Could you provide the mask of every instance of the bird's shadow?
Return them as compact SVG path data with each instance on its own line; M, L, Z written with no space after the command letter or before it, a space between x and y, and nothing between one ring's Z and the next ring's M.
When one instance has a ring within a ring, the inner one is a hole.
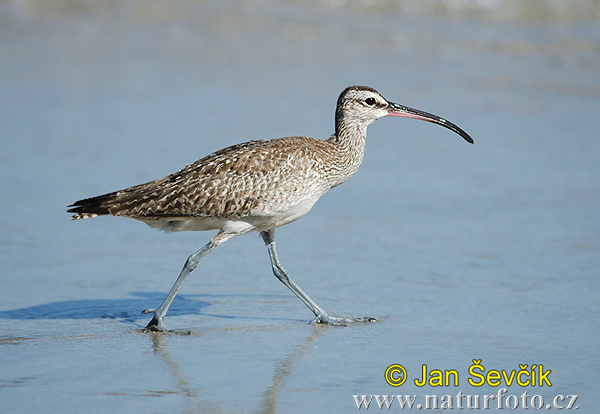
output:
M154 307L161 303L166 294L158 292L130 292L133 298L121 299L94 299L63 301L16 309L12 310L0 311L0 319L25 320L41 320L118 319L126 323L134 323L140 319L147 319L148 315L141 314L141 310ZM229 296L281 296L279 295L223 295L192 294L188 295L177 295L169 311L169 316L196 315L203 314L202 309L210 306L211 302L195 299L199 297L205 298ZM236 318L232 316L218 315L211 314L211 316L219 316L227 318Z

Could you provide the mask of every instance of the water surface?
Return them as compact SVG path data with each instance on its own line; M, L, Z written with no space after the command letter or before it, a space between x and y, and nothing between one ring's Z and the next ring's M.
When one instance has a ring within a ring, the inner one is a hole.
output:
M0 282L0 403L3 412L348 412L356 410L355 394L496 394L497 387L472 388L466 381L472 360L480 358L487 369L518 370L520 364L542 364L551 371L552 387L507 387L512 395L539 394L549 403L555 395L578 394L579 412L592 413L600 401L597 388L599 288L600 121L600 27L597 1L499 2L358 2L344 1L278 2L114 1L103 2L11 1L0 3L0 193ZM109 217L71 223L64 209L73 201L162 177L219 148L246 140L302 135L326 138L333 132L334 105L340 90L353 83L374 86L388 99L447 117L474 136L473 147L445 129L408 119L383 119L370 126L365 161L356 176L321 199L306 217L275 232L280 256L291 277L331 314L377 317L378 323L340 328L310 325L310 312L272 276L263 242L253 234L228 242L206 257L189 279L168 315L168 326L191 335L155 335L141 332L148 319L140 310L161 303L187 256L209 240L211 233L161 234L136 221ZM456 369L461 374L459 387L418 387L412 382L424 364L436 369ZM384 382L384 372L390 364L403 364L411 380L395 389Z

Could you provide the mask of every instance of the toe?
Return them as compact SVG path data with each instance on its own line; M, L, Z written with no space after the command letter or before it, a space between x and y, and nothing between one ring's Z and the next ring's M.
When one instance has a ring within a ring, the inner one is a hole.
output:
M356 318L355 321L356 322L367 323L371 322L375 322L378 321L374 318L370 317L364 317L360 318Z

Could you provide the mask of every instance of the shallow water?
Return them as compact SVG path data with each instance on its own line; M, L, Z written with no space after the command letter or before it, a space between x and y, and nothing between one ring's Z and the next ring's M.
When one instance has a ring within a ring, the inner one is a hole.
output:
M260 1L216 2L105 1L11 1L0 3L0 226L0 331L0 404L3 412L349 412L357 409L353 394L496 394L499 387L472 387L467 381L472 360L480 358L486 369L519 370L519 364L541 364L549 370L552 387L508 386L508 394L540 394L548 404L557 395L578 394L579 412L592 413L600 402L597 380L599 335L600 145L600 33L598 1L532 2L459 1L443 2ZM263 242L253 234L229 241L206 257L187 282L168 315L168 327L190 335L142 333L148 317L138 312L161 302L187 256L209 240L211 233L161 234L135 221L108 217L71 223L64 211L75 200L161 177L219 148L242 141L301 134L325 138L333 131L334 104L340 91L351 83L372 85L391 100L445 116L473 135L473 147L442 127L405 119L383 119L370 126L365 162L354 178L325 196L305 218L276 231L279 255L292 278L331 314L377 317L378 323L341 328L310 325L310 312L272 276ZM460 372L460 386L418 387L413 383L423 365ZM398 389L385 383L384 372L390 364L403 364L411 379Z

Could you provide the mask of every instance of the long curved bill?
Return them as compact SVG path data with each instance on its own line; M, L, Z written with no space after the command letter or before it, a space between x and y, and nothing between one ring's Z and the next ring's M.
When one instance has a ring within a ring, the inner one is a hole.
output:
M472 144L474 143L473 139L463 130L456 125L449 121L436 115L401 105L395 103L389 102L387 109L388 111L388 116L403 117L417 119L437 124L449 129L459 135L468 142Z

